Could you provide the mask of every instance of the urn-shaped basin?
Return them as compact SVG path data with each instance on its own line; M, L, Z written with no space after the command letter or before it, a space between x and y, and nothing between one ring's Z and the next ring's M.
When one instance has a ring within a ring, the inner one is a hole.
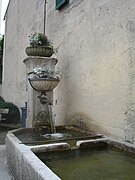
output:
M29 78L30 86L31 84L32 88L36 90L41 92L50 91L54 89L58 84L60 80L56 78Z

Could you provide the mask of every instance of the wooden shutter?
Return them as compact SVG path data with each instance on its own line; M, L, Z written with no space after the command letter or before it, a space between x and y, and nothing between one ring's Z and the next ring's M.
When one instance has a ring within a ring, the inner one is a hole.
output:
M67 4L69 1L70 0L56 0L56 10L61 9L59 8L63 7L63 5Z

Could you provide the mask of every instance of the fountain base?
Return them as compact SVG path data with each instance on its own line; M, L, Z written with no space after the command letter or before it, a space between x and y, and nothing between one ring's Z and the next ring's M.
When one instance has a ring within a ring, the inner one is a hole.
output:
M69 144L67 139L64 139L64 143L63 141L62 143L60 139L57 143L55 142L49 142L49 144L42 141L41 145L35 145L31 146L25 145L15 136L18 136L20 132L22 135L26 134L26 130L27 130L29 133L30 129L18 129L19 130L10 131L7 135L6 141L7 157L7 162L12 173L15 178L15 179L22 180L31 179L36 180L38 179L43 180L47 179L56 180L60 180L60 178L44 164L40 161L34 153L38 153L58 151L62 151L61 153L65 153L63 151L66 153L71 147ZM118 148L129 153L131 153L135 155L135 146L129 143L123 142L125 143L119 142L110 138L101 138L101 134L99 139L95 139L91 140L90 137L86 140L87 139L83 139L84 137L77 138L75 141L76 147L79 150L88 148L89 149L100 147L103 145L102 147L111 147ZM97 137L100 135L95 134ZM35 129L31 129L32 132ZM85 136L88 133L86 132ZM94 137L94 132L93 134L93 138ZM91 132L91 136L92 138L92 134Z

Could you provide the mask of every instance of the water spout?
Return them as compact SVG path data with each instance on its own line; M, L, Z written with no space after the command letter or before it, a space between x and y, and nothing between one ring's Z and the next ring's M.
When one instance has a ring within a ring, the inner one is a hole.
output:
M56 133L56 129L54 120L52 112L52 105L48 105L49 111L49 115L51 128L51 133Z

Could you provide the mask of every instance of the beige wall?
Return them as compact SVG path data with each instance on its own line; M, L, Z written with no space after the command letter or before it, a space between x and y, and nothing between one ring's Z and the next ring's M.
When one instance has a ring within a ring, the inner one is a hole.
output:
M135 126L135 65L134 61L135 57L135 18L134 11L135 7L134 0L99 0L92 1L86 0L70 0L68 5L60 11L55 11L55 0L49 0L47 4L48 8L47 25L47 35L53 40L55 48L59 48L57 56L59 60L58 65L62 72L62 79L55 91L54 104L55 116L57 124L71 123L77 123L95 131L121 139L129 140L133 142L135 138L134 130ZM6 20L6 43L4 67L4 79L2 91L2 95L8 100L12 101L20 107L27 99L25 72L25 67L22 61L26 56L24 50L28 43L27 38L30 33L37 31L41 32L43 29L43 0L35 1L28 0L26 1L12 0L7 13Z
M28 37L31 33L32 32L38 31L38 20L36 16L37 12L36 13L37 5L36 1L27 0L24 4L24 1L15 0L11 0L6 16L6 30L5 35L6 33L5 42L5 50L4 65L3 84L2 91L2 95L7 101L11 101L15 103L20 107L20 106L24 105L24 102L27 101L26 83L25 66L23 62L23 59L27 57L25 53L25 48L28 44Z

